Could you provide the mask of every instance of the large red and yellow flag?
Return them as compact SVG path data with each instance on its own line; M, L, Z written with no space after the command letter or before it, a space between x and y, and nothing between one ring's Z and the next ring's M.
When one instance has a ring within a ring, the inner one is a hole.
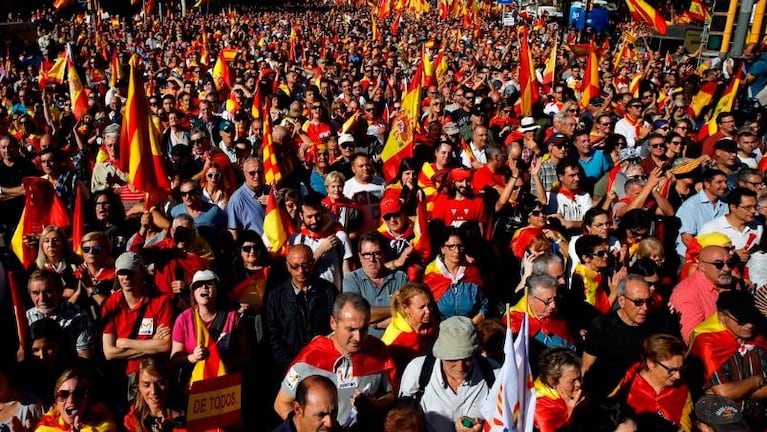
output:
M646 2L643 0L626 0L631 16L637 21L643 22L654 28L660 35L666 35L667 29L665 18Z
M264 109L263 124L262 151L262 157L264 168L265 182L270 185L275 186L282 180L282 176L276 155L273 141L271 119L269 113L269 107L268 102Z
M271 253L283 255L287 254L289 236L295 231L285 210L278 205L276 195L276 188L273 187L269 195L265 212L263 228L264 235L266 238L267 247Z
M695 114L696 119L700 115L703 109L710 104L717 89L718 85L716 81L709 81L702 84L698 92L693 97L690 106Z
M444 20L448 20L449 14L450 5L448 4L448 0L439 0L438 6L439 8L439 15L440 19Z
M528 33L526 27L522 27L519 37L520 43L520 60L519 71L520 93L519 104L520 102L520 113L524 116L531 116L533 111L533 107L539 98L538 82L535 74L535 70L531 54L528 43Z
M703 141L706 137L715 135L718 130L718 127L716 123L716 119L721 112L731 112L738 92L740 87L742 76L742 69L733 77L727 88L718 101L709 121L701 127L697 137L698 141Z
M66 55L60 55L54 62L46 67L45 63L41 68L39 76L39 88L42 89L48 84L52 83L59 84L63 83L66 70Z
M402 110L395 116L392 126L392 130L382 151L381 158L383 162L383 175L388 182L396 178L402 158L412 157L415 138L419 124L421 92L420 82L422 70L418 68L415 75L402 99Z
M207 32L204 25L201 28L201 45L200 62L207 67L209 65L210 57L210 51Z
M54 10L54 12L57 12L62 9L70 5L75 3L75 0L55 0L53 4Z
M386 19L391 13L391 0L380 0L377 7L377 15L380 20Z
M153 120L141 78L141 73L138 69L138 57L134 54L129 61L130 71L128 94L121 128L118 166L128 177L129 181L138 189L146 193L146 207L148 208L159 203L166 198L170 190L170 185L165 169L161 148L161 135Z
M229 97L229 93L232 87L232 79L229 66L226 60L224 59L222 54L219 54L211 73L215 86L219 94L220 101Z
M426 44L422 45L421 58L421 62L422 66L421 68L423 72L422 77L422 87L427 88L432 85L436 84L433 64L426 50Z
M593 41L590 44L588 57L586 65L583 83L583 90L580 103L581 107L584 108L588 106L590 100L600 95L598 63L595 47Z
M191 375L189 385L191 388L192 383L206 379L219 377L227 374L226 369L217 346L216 342L211 336L200 315L197 307L193 307L192 312L194 319L194 323L196 334L196 342L198 346L206 348L208 352L208 356L203 360L196 362Z
M71 46L67 46L67 77L71 102L71 108L75 118L79 121L88 109L88 98L81 80L75 66L71 50Z

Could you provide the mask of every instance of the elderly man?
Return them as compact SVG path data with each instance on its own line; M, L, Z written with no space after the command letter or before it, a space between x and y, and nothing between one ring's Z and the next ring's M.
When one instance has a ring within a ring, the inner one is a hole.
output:
M640 360L640 347L648 336L663 331L646 319L653 300L648 283L639 275L630 274L619 282L617 292L617 303L619 307L594 319L585 336L583 359L584 388L593 400L598 401L607 396L618 384L629 367Z
M283 380L274 404L277 414L284 419L288 416L296 399L296 389L301 379L311 375L320 375L331 379L337 387L339 395L339 418L342 424L350 424L359 423L362 428L369 422L379 424L377 419L395 400L393 389L396 381L396 367L384 343L378 339L369 337L367 333L370 321L370 305L363 297L352 293L342 293L336 298L330 320L330 325L333 332L328 336L320 336L315 338L305 346L294 360ZM357 414L352 413L352 408L356 409Z
M433 355L417 357L410 362L403 373L400 390L400 397L410 398L420 405L425 414L427 430L431 432L454 431L461 432L480 431L483 423L480 409L497 376L497 366L484 357L478 354L478 342L476 329L469 317L455 316L441 322L438 337L433 348ZM467 417L473 425L468 427L462 423Z
M127 176L115 165L117 161L117 152L119 144L120 125L114 123L109 125L104 129L103 136L104 137L103 144L107 154L107 159L101 162L96 163L94 167L91 179L91 191L96 192L117 186L121 186L127 184Z
M396 270L390 271L384 266L385 252L383 237L376 233L365 233L360 237L359 246L359 255L362 267L346 275L343 284L343 291L359 294L371 304L371 314L369 334L380 338L391 320L391 298L398 289L408 282L408 277L404 272Z
M337 290L333 284L314 275L315 263L311 249L305 245L294 245L289 249L286 259L289 279L268 292L265 302L266 320L269 346L279 372L283 374L297 353L316 336L328 334L330 330L329 320Z
M700 360L703 364L704 388L707 392L734 400L754 431L763 431L767 426L764 401L767 397L767 380L763 372L767 366L767 340L757 332L756 327L764 318L754 304L754 297L746 291L729 291L721 293L716 303L717 312L695 328L691 337L690 348L690 355Z
M473 130L471 141L466 149L463 150L460 155L462 165L468 168L477 169L486 164L488 159L485 151L489 143L489 131L487 127L483 126L476 126Z
M263 163L255 157L249 157L243 162L242 167L245 178L244 184L234 192L227 205L228 224L227 228L236 241L239 232L249 230L254 231L261 235L263 234L263 227L264 213L269 191L268 186L264 184L264 172Z
M736 263L731 257L727 249L719 246L707 246L702 249L699 256L698 268L694 273L676 285L669 300L669 305L680 315L681 334L684 340L688 341L691 333L695 327L716 312L716 301L721 291L730 289L733 281L732 270Z
M156 292L147 280L148 276L142 259L137 253L125 252L115 260L115 270L120 290L112 293L102 305L103 336L102 341L104 355L107 361L126 360L125 372L128 376L128 400L135 398L136 392L136 374L141 360L147 356L160 355L168 356L171 348L172 308L169 297Z
M296 389L296 397L291 407L291 411L283 423L274 430L274 432L329 432L337 429L338 401L338 393L333 382L325 376L313 375L302 379Z
M575 342L569 331L566 321L557 315L558 280L546 274L538 274L527 279L527 294L521 298L517 304L509 308L508 313L501 319L504 324L511 319L511 328L515 335L519 333L525 314L529 314L528 334L530 339L529 352L530 363L533 368L533 374L537 376L537 360L542 351L549 347L562 346L575 351ZM546 263L548 267L557 265L556 261L552 260Z

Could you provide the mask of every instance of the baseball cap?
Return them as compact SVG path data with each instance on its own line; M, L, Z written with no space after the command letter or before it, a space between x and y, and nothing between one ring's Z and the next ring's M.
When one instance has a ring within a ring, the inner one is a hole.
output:
M743 432L751 430L745 421L742 414L735 403L731 400L725 397L718 395L708 394L701 397L696 403L694 409L695 417L716 432Z
M343 146L345 144L350 143L354 144L355 142L353 135L347 133L343 133L339 135L338 140L338 144L339 146Z
M450 361L466 359L472 357L476 352L479 346L478 342L476 329L471 319L461 316L454 316L445 320L440 324L440 328L437 339L433 347L433 354L437 359Z
M598 96L597 97L591 98L589 102L590 105L599 106L600 106L604 103L604 99Z
M388 214L396 213L400 213L402 208L402 204L399 198L395 196L384 196L380 203L380 207L381 215L384 216Z
M455 182L464 180L472 178L472 171L468 169L462 168L455 168L450 171L449 175L449 179Z
M234 124L230 121L223 121L219 126L219 130L222 131L230 132L234 131Z
M141 256L133 252L123 252L115 261L115 272L118 273L122 271L129 271L136 272L145 270L144 262Z
M724 311L741 324L745 324L749 323L754 324L761 320L762 316L754 303L754 298L750 293L743 291L738 291L730 290L720 292L716 305L718 311Z
M668 121L663 119L658 119L660 120L655 120L653 123L653 129L658 129L668 125L669 123Z
M565 135L561 133L555 133L548 139L545 141L546 146L551 145L559 145L563 144L565 145L569 144L569 138Z
M192 290L196 289L199 286L204 282L213 281L217 282L220 280L214 271L210 270L200 270L194 273L191 285L190 285Z

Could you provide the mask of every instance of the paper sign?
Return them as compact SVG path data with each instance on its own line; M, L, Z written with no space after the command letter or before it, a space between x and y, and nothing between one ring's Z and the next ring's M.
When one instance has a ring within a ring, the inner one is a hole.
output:
M241 373L234 373L193 383L190 391L187 412L187 431L204 431L234 425L241 423Z

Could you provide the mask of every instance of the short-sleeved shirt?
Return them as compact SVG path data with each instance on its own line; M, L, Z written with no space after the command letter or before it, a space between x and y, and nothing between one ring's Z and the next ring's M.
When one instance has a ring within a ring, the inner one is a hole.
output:
M343 281L343 292L350 292L359 294L367 300L372 307L389 307L391 303L391 297L404 285L408 282L408 277L403 271L395 271L387 273L383 278L383 282L381 287L377 286L361 268L346 275ZM380 339L385 331L382 329L376 329L371 326L369 330L369 334Z
M82 311L78 306L67 301L63 301L60 307L53 316L48 317L55 320L63 330L71 346L78 351L84 351L96 346L95 335L95 330L92 323L87 314ZM27 320L30 325L34 322L46 317L33 307L26 311L26 316Z
M198 344L197 339L193 313L190 307L179 314L173 326L172 338L173 342L183 343L185 352L192 353ZM227 313L226 321L216 342L218 348L224 352L228 349L232 334L239 324L239 315L235 312L218 311L217 313ZM206 328L210 329L214 321L214 319L209 322L204 322Z
M437 359L432 370L429 380L423 390L423 394L419 403L425 415L428 432L454 431L455 420L464 416L472 418L482 418L481 408L490 388L484 378L480 369L475 360L469 375L460 387L454 393L443 376L441 360ZM401 380L400 397L413 397L419 389L419 378L425 359L425 355L412 360L406 367ZM499 369L495 369L494 373L497 378Z
M566 221L582 221L584 215L593 205L591 196L585 192L581 192L575 193L572 197L560 191L552 191L548 193L548 202L546 210L547 213L556 213L562 215Z
M161 295L153 294L144 297L131 310L125 301L122 291L118 291L111 294L102 305L102 321L104 325L103 333L113 335L115 339L126 338L141 340L151 340L161 325L171 329L173 324L172 317L172 306L169 297ZM142 358L128 359L126 371L129 374L135 373ZM140 325L136 325L143 307L144 313ZM134 326L138 328L137 335L133 334Z
M363 184L358 181L354 176L345 182L343 192L345 196L360 205L365 216L366 230L372 230L376 229L381 217L380 212L380 205L381 199L385 191L385 185L384 180L378 177L373 177L369 183Z
M215 232L224 229L227 223L227 215L219 206L203 201L201 211L194 219L195 226L198 228L205 228ZM182 214L188 214L185 204L178 204L172 208L170 214L174 218Z
M706 194L705 190L701 189L698 193L687 199L677 210L676 215L681 223L676 250L678 255L685 256L686 251L686 247L681 239L681 234L689 234L694 236L698 234L705 223L718 217L726 215L729 211L727 204L720 199L714 206Z
M698 234L714 232L718 232L725 235L730 239L732 244L735 249L750 249L752 245L760 244L763 233L763 225L759 223L755 222L744 226L743 232L736 228L727 220L726 216L721 216L708 222L703 225Z
M583 169L585 176L596 180L602 177L602 175L609 171L612 166L611 161L607 158L601 150L596 150L586 162L581 158L577 159Z
M227 228L231 230L250 230L254 231L260 235L263 235L264 208L257 199L257 193L252 191L246 184L244 184L234 192L227 205L227 213L228 219Z
M479 197L462 199L463 200L452 199L445 195L440 194L435 201L434 208L432 215L434 219L440 219L448 226L460 227L464 223L470 221L475 221L483 225L487 223L488 217L483 200Z

